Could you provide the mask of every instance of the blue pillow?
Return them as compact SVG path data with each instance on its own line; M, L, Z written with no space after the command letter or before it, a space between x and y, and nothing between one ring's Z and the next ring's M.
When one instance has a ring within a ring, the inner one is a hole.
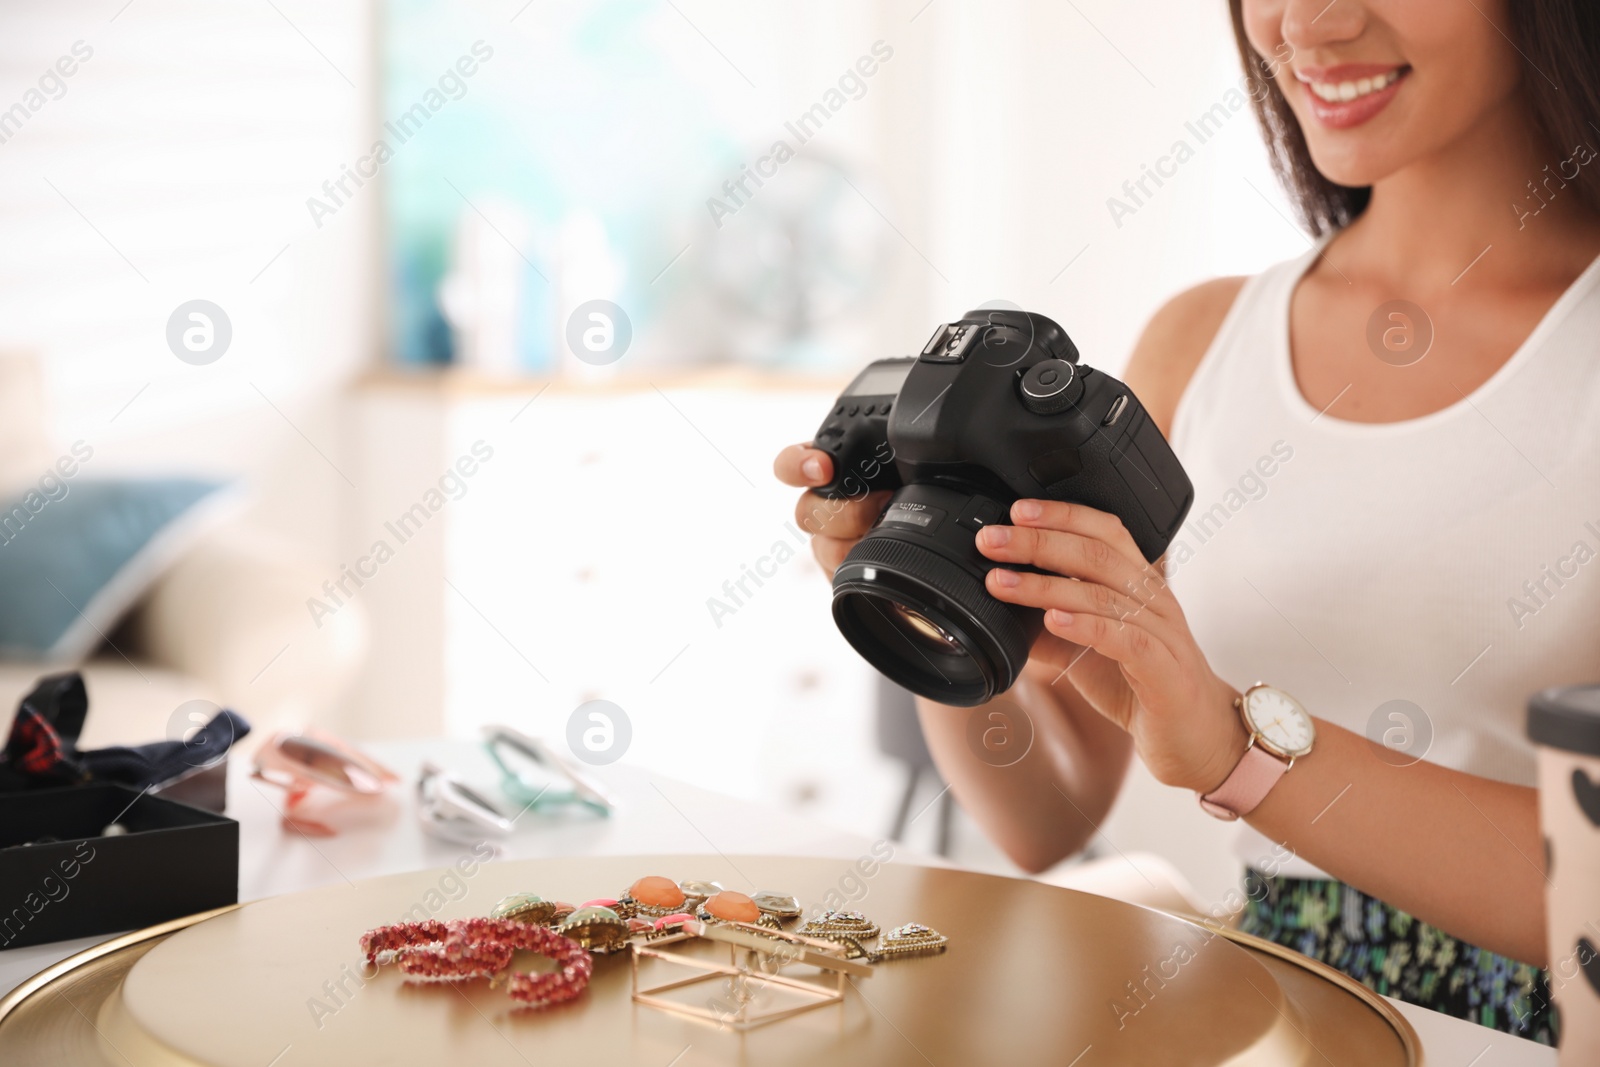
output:
M238 505L237 496L226 483L191 479L165 478L92 481L59 480L48 495L36 488L0 503L0 658L53 662L76 662L86 658L173 562Z

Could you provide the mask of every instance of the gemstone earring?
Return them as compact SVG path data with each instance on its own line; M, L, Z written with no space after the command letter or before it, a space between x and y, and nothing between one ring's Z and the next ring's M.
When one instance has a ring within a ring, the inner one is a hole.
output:
M685 910L687 895L677 883L663 876L646 876L635 881L628 890L623 903L631 903L637 915L654 918Z
M762 918L761 910L750 896L736 891L724 890L709 897L701 909L701 915L708 920L717 920L754 924Z
M859 911L847 910L826 911L803 924L800 930L802 934L826 938L837 935L863 942L869 941L879 936L882 928Z
M782 921L798 918L802 912L798 899L792 895L787 895L763 890L754 894L752 899L764 915Z
M490 918L498 920L502 919L540 926L549 926L563 906L570 913L571 907L555 901L548 901L533 893L521 893L507 896L498 901L491 910Z
M615 951L626 945L631 935L630 925L611 909L599 906L586 906L573 911L556 930L560 935L577 943L592 952L604 954Z
M900 925L890 930L883 938L874 960L936 954L944 951L948 944L948 938L932 928L920 923L913 922Z

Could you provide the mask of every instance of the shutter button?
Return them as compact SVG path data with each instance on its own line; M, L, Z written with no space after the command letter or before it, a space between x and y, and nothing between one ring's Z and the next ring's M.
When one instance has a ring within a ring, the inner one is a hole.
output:
M1031 367L1021 379L1022 401L1029 411L1041 415L1050 415L1062 412L1074 407L1083 394L1084 386L1074 364L1060 359L1047 359Z

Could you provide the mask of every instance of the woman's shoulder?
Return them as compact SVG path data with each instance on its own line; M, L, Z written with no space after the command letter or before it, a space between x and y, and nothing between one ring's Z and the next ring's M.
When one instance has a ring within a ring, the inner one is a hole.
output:
M1176 294L1153 314L1135 346L1125 370L1124 379L1163 432L1170 435L1173 416L1193 374L1212 343L1247 279L1244 275L1212 279Z

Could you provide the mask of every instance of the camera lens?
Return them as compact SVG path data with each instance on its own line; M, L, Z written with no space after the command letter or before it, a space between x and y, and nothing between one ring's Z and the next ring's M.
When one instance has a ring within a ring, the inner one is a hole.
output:
M895 492L877 526L859 542L834 574L833 615L842 634L863 657L888 678L912 692L944 704L975 707L1008 689L1015 682L1042 627L1042 611L1003 603L988 594L983 577L995 564L976 551L975 535L989 517L1005 515L1003 504L987 496L943 486L914 484Z
M894 612L910 629L912 633L934 652L944 653L959 649L959 643L956 637L945 630L936 623L913 609L901 604L893 604Z

